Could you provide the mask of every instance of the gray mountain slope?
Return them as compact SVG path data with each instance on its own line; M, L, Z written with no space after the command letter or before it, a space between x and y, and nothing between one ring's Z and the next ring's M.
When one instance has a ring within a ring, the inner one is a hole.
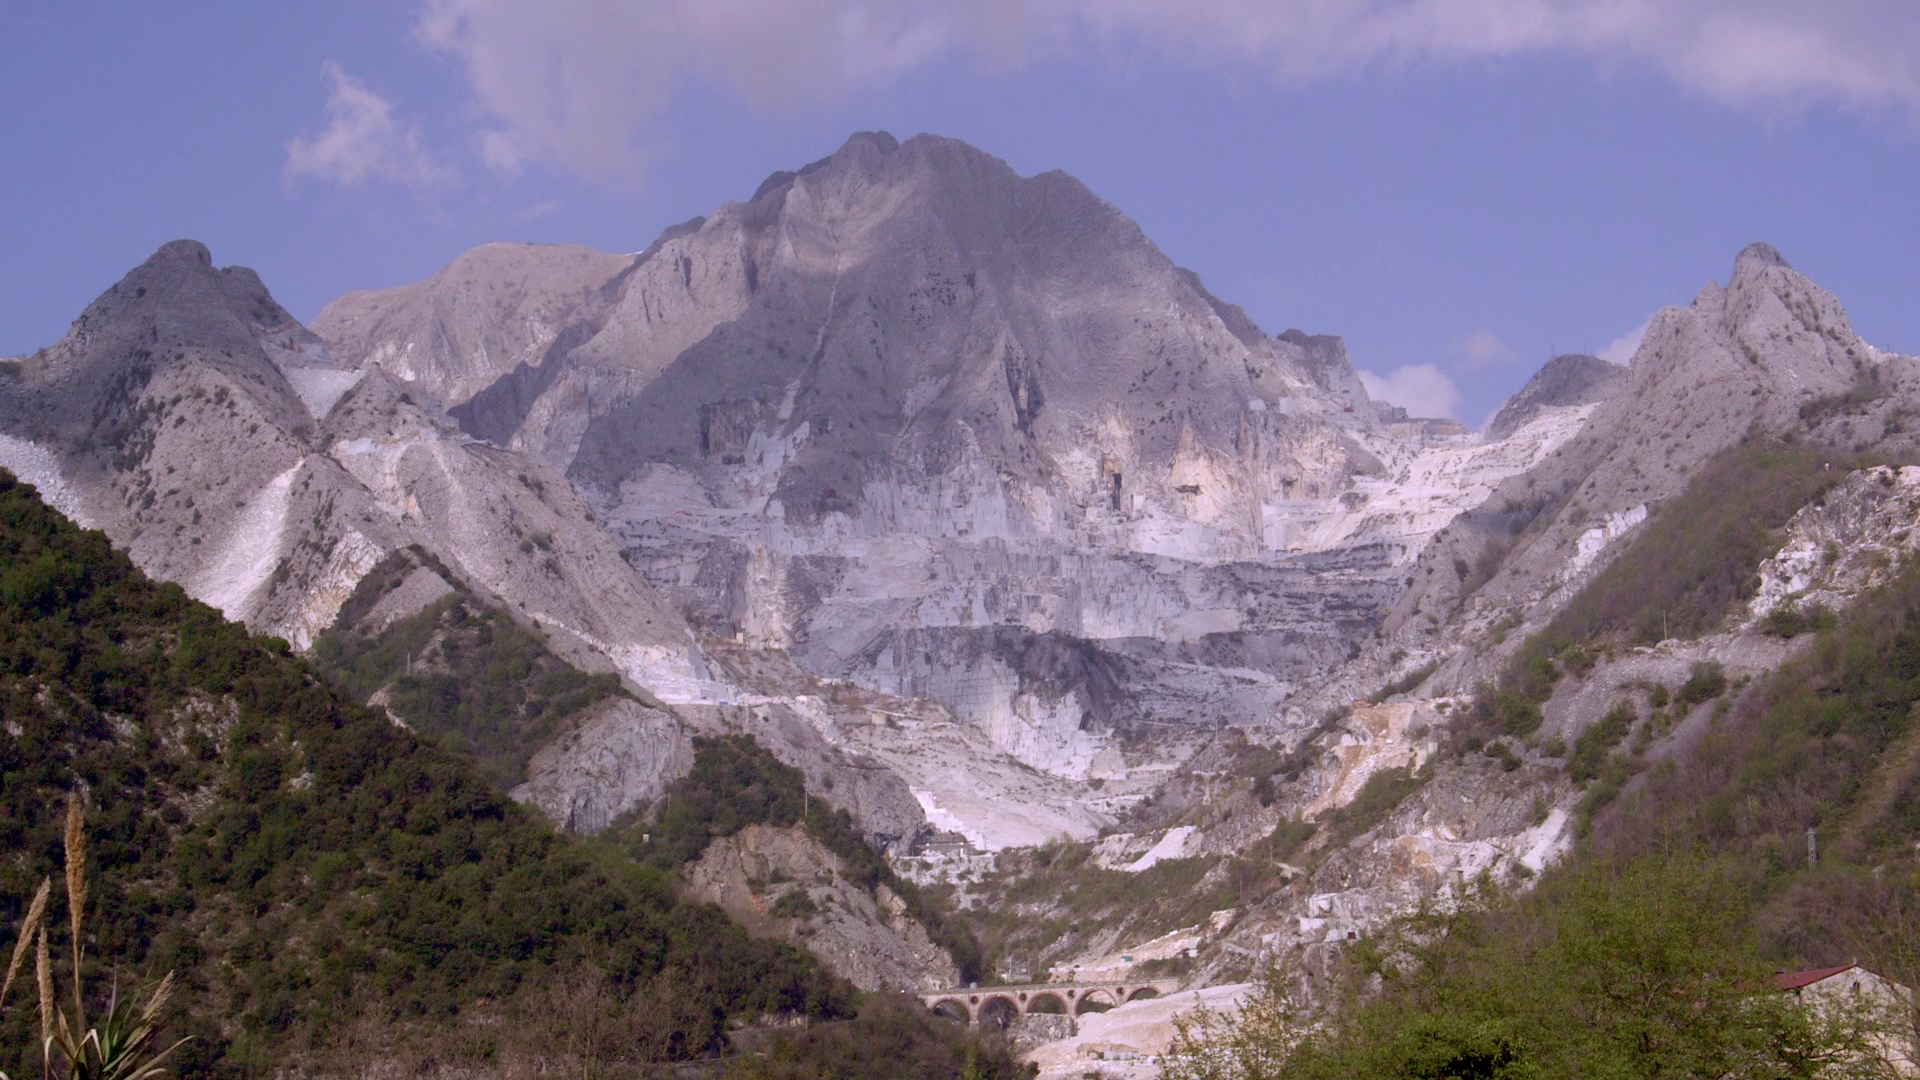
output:
M666 234L577 310L538 364L524 364L454 410L467 430L565 467L615 531L627 556L704 631L791 651L809 670L893 693L940 698L1032 764L1085 776L1113 730L1271 716L1291 683L1345 656L1379 621L1396 590L1388 548L1320 557L1289 519L1322 515L1356 475L1380 475L1416 450L1381 427L1338 338L1267 334L1168 260L1125 216L1064 173L1022 178L1000 161L954 140L859 135L833 155ZM1338 584L1316 568L1342 566Z
M670 294L688 289L736 314L682 349L677 338L658 353L672 359L635 394L593 418L569 467L575 478L611 491L639 465L659 460L705 467L753 432L790 441L803 426L775 493L789 522L811 523L862 504L868 481L884 479L890 462L950 475L972 453L1016 483L1052 486L1067 450L1114 455L1146 498L1173 494L1169 474L1179 456L1219 456L1236 465L1235 487L1248 489L1319 471L1330 485L1368 460L1358 449L1331 454L1298 445L1314 436L1373 435L1372 418L1327 393L1298 343L1271 340L1221 305L1162 256L1128 219L1063 173L1021 179L1002 163L954 141L920 137L903 146L875 135L856 139L835 156L740 207L728 207L629 277L623 310L668 311ZM579 353L598 365L635 354L606 340L637 335L631 318L617 318ZM1125 444L1096 435L1107 425L1127 430ZM1042 518L1025 527L1046 533L1058 524Z
M590 296L632 260L574 245L539 245L494 243L466 252L424 282L386 290L352 292L329 304L312 322L314 332L329 342L337 355L358 364L376 363L401 378L438 392L442 406L458 406L523 363L536 367L567 319Z
M215 267L205 247L183 240L166 246L91 305L63 341L22 363L20 378L7 383L6 430L52 453L89 523L105 530L149 572L180 583L233 616L304 647L331 619L362 574L388 552L417 542L530 617L641 669L650 664L687 669L693 653L683 622L635 577L602 532L571 527L589 515L562 477L469 438L411 398L383 371L338 364L318 338L280 309L251 270Z
M1590 355L1567 354L1553 357L1516 393L1506 402L1489 423L1487 433L1490 439L1505 439L1547 408L1582 405L1607 400L1626 382L1627 369Z
M0 370L0 466L31 465L85 523L103 530L149 572L304 650L331 623L360 580L389 554L418 545L484 599L543 629L556 652L587 670L619 671L636 686L670 698L703 701L717 696L685 621L634 569L567 480L544 461L467 437L421 389L376 364L343 362L274 303L254 273L242 268L216 269L204 246L186 240L168 245L93 303L62 342ZM606 738L584 755L559 748L542 758L523 797L588 831L650 799L689 762L659 748L686 745L689 731L730 732L757 722L768 727L762 741L824 788L834 788L868 833L883 841L909 840L926 825L919 806L899 778L850 758L805 724L710 706L591 717ZM451 585L426 569L411 604L382 614L388 621L418 609Z
M1740 254L1727 287L1709 283L1688 307L1665 308L1655 316L1620 388L1598 408L1583 430L1547 462L1502 484L1486 502L1437 535L1387 628L1427 634L1454 616L1470 592L1482 608L1531 603L1594 562L1579 556L1579 540L1604 543L1615 530L1608 528L1678 493L1705 460L1754 431L1779 433L1805 430L1800 411L1810 403L1845 394L1875 377L1879 354L1855 335L1838 300L1797 272L1770 246L1755 243ZM1491 559L1499 567L1490 579L1457 568L1486 565Z
M106 530L148 573L175 581L234 616L298 640L325 620L367 558L400 540L399 532L370 513L336 464L317 454L317 421L289 376L325 393L324 381L306 377L329 366L324 346L274 303L251 270L214 268L205 247L183 240L166 246L90 306L63 340L27 361L7 404L6 429L54 454L88 524ZM314 544L302 550L284 527L288 520L315 520Z

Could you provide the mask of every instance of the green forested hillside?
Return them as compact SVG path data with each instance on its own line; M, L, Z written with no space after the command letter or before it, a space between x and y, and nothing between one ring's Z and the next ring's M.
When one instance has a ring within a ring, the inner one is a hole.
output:
M93 885L88 948L90 993L178 972L184 984L171 1027L193 1037L176 1061L181 1075L256 1075L294 1063L352 1068L370 1058L505 1065L546 1038L563 1047L601 1046L579 1029L624 1032L604 1049L607 1061L700 1057L723 1049L729 1026L773 1014L840 1020L859 1012L852 990L792 947L751 939L717 909L678 901L669 874L613 850L564 838L490 787L465 763L342 696L276 639L256 638L170 584L150 582L99 534L79 531L0 470L0 835L0 918L14 926L39 880L60 870L62 813L67 792L85 792ZM36 1020L17 1000L0 1022L0 1067L18 1077L38 1068ZM930 1046L960 1036L916 1027Z
M420 734L473 760L484 778L503 791L525 780L525 767L532 754L594 703L624 693L618 675L584 673L555 654L539 629L517 623L506 608L480 599L459 577L424 550L416 547L392 553L364 577L330 629L314 643L312 660L323 674L362 702L385 690L385 707ZM372 632L361 624L366 612L415 568L431 569L455 591L415 614Z
M980 945L966 923L931 900L916 885L897 876L879 850L866 840L847 811L808 797L802 772L781 762L750 735L715 738L695 737L695 762L689 774L672 784L662 808L650 822L630 824L624 831L624 842L638 860L668 870L698 859L712 840L731 836L754 824L781 826L804 824L812 835L844 862L855 882L870 891L884 885L904 902L908 914L923 925L932 940L950 953L965 983L979 980L985 967Z

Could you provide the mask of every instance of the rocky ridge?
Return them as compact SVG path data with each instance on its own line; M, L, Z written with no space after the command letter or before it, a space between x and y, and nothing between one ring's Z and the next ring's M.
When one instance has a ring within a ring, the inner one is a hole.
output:
M952 960L907 913L905 903L883 884L870 891L852 882L844 862L800 828L751 825L734 836L715 841L686 873L691 898L717 904L758 935L786 938L811 950L829 969L864 989L908 991L956 986L960 975Z
M1663 310L1613 396L1590 406L1580 431L1437 533L1383 638L1316 689L1328 719L1272 740L1265 750L1214 748L1193 759L1190 779L1169 786L1104 865L1135 873L1152 864L1128 856L1177 842L1171 855L1219 859L1214 874L1285 852L1245 905L1221 911L1225 928L1193 927L1203 959L1194 984L1239 977L1264 958L1293 956L1305 972L1322 969L1349 941L1424 902L1463 896L1480 881L1519 887L1570 846L1583 818L1605 805L1567 756L1602 721L1621 725L1593 746L1629 752L1641 771L1686 750L1745 684L1775 671L1813 640L1805 630L1893 577L1920 533L1914 466L1871 466L1846 474L1784 525L1739 606L1705 634L1570 660L1530 736L1483 743L1453 734L1512 655L1606 569L1716 453L1759 439L1912 461L1920 450L1904 421L1920 398L1920 360L1876 350L1853 335L1837 302L1761 244L1742 253L1729 286L1709 285L1690 307ZM1084 964L1114 950L1075 938L1060 942L1060 955Z
M1089 835L1126 803L1111 792L1146 793L1220 724L1295 723L1288 700L1370 636L1399 595L1406 570L1436 528L1573 435L1593 405L1546 403L1510 438L1489 442L1449 428L1384 422L1370 405L1338 338L1266 333L1165 258L1122 214L1061 173L1021 178L997 160L952 140L861 135L820 163L771 177L751 199L667 231L558 325L547 348L475 393L492 366L466 367L441 341L498 336L479 322L434 339L410 330L452 304L448 280L340 300L315 325L366 325L377 308L389 330L331 343L359 363L424 353L433 364L399 373L452 408L467 431L565 468L638 569L703 635L789 656L810 676L905 700L933 700L958 722L906 741L958 750L947 775L990 774L994 755L1051 780L1010 781L996 790L1064 788L1012 804L1033 826L1010 829L953 781L914 780L929 815L989 846ZM651 688L667 702L723 705L753 692L718 681Z
M1676 688L1707 660L1736 680L1770 671L1797 646L1762 625L1783 602L1840 607L1895 562L1913 522L1905 471L1855 476L1792 524L1740 626L1607 657L1548 699L1538 737L1464 752L1446 737L1480 685L1615 557L1714 456L1756 433L1901 453L1920 366L1860 342L1839 304L1762 244L1741 253L1729 283L1657 315L1627 370L1578 356L1554 359L1481 436L1373 408L1336 338L1264 332L1163 257L1118 211L1059 173L1026 178L961 143L868 135L628 257L501 244L471 254L424 284L343 298L305 331L242 269L217 270L199 245L171 244L91 307L65 341L0 373L0 462L28 470L76 517L104 529L156 572L305 648L378 561L417 544L463 580L409 578L378 617L392 619L459 585L505 604L581 667L619 672L636 694L602 704L537 754L518 796L582 832L644 807L687 767L692 734L750 731L906 861L937 829L965 838L956 857L911 865L918 880L979 876L984 853L1101 835L1097 865L1142 874L1165 861L1212 860L1199 888L1219 888L1289 820L1321 826L1214 921L1187 928L1203 982L1281 950L1326 950L1425 897L1455 893L1479 875L1521 882L1568 843L1581 792L1555 754L1626 697L1646 725L1652 686ZM1141 947L1120 923L1056 941L1046 961L1098 966ZM915 947L865 943L894 979Z
M429 398L378 363L344 362L275 303L251 270L215 267L205 246L183 240L166 246L91 305L64 340L0 372L0 463L36 480L74 520L105 531L143 567L259 630L306 649L329 627L362 580L384 560L412 548L431 553L455 580L426 567L381 603L385 623L412 614L454 588L471 590L540 630L559 654L588 671L617 671L635 687L675 698L713 699L703 657L684 621L629 565L569 482L542 461L468 437ZM672 768L650 764L631 776L616 765L622 749L609 744L594 767L579 766L558 746L542 761L568 761L571 781L536 775L524 793L565 820L605 822L644 801ZM788 722L776 744L818 781L838 773L849 793L869 791L874 770L852 765L808 726ZM917 802L896 781L855 802L876 836L898 840L925 827ZM731 730L754 714L708 707L671 721L683 744L686 730ZM616 709L593 727L640 743L627 710ZM557 260L569 274L579 258Z

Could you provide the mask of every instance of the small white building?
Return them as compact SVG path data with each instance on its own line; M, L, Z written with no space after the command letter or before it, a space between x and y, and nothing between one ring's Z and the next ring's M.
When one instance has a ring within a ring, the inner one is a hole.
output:
M1848 965L1779 974L1774 977L1778 987L1801 998L1810 1008L1821 1009L1840 1006L1861 1007L1877 1012L1885 1027L1871 1039L1871 1046L1866 1049L1905 1076L1920 1076L1920 1019L1912 989L1853 963Z

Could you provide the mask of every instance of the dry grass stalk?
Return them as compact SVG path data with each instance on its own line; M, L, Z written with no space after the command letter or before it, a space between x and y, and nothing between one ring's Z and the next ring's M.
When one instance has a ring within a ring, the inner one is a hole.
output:
M81 997L82 955L81 929L87 891L85 868L85 847L84 814L80 794L69 794L65 826L65 873L68 896L72 949L72 971L76 1022L78 1022Z
M44 924L36 936L36 978L38 990L41 1033L43 1052L50 1054L53 1036L53 1017L54 1005L52 973L46 929ZM51 1075L51 1058L47 1058L47 1073Z
M44 879L31 902L28 910L21 923L4 982L0 984L0 1005L3 1005L12 985L27 955L32 942L40 931L50 893L51 884L50 879Z
M65 876L69 902L72 979L71 1015L56 1002L46 910L50 897L51 879L44 880L23 918L4 982L0 984L0 1006L22 966L29 940L33 941L44 1073L51 1080L56 1072L56 1057L64 1062L63 1074L69 1080L155 1080L163 1073L165 1059L186 1040L181 1040L156 1053L152 1051L162 1013L174 990L174 978L170 971L140 1005L135 999L121 1000L116 989L100 1022L89 1027L84 1012L82 932L87 893L84 804L77 794L68 799L65 824Z

